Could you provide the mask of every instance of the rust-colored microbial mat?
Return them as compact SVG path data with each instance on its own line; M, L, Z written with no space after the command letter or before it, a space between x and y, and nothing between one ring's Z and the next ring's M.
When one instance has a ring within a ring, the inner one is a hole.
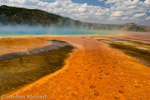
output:
M114 49L111 49L108 45L96 40L88 38L72 37L66 38L68 37L63 37L62 40L66 41L77 47L77 48L66 61L65 65L61 70L57 71L54 73L44 77L37 81L22 88L11 93L10 94L15 96L16 95L26 96L27 95L37 95L39 96L46 95L46 100L150 100L150 68L140 64L135 59L128 56Z

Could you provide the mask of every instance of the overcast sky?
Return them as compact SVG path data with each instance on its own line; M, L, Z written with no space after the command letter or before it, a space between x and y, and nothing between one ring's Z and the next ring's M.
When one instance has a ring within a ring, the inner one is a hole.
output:
M20 7L33 8L39 9L52 13L54 13L74 19L86 22L102 23L113 24L122 24L126 23L131 22L138 24L150 25L150 0L0 0L0 5L6 4L5 5Z

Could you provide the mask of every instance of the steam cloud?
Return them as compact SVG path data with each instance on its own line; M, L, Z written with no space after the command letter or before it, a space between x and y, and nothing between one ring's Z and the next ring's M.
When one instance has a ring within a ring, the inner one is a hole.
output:
M0 36L19 36L34 35L85 35L100 34L106 34L106 33L107 32L105 32L98 30L99 31L95 30L89 29L88 28L78 27L73 26L67 27L69 26L62 27L58 27L53 25L51 26L43 26L39 25L35 26L25 25L1 25L0 28ZM107 33L107 34L113 34L111 33Z
M84 28L68 27L64 27L48 26L39 26L41 25L36 26L22 25L8 25L2 26L1 24L0 31L0 36L9 36L24 35L73 35L88 34L94 34L94 32L90 30L88 30Z

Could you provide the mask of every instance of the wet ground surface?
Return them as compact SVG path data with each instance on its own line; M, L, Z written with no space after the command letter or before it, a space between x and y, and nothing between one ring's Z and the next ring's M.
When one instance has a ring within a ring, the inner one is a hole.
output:
M10 92L25 85L33 82L42 77L46 75L54 72L61 68L64 64L64 60L69 56L69 54L73 49L73 47L67 43L62 41L51 41L52 43L51 45L39 48L34 49L27 52L19 52L11 53L4 55L0 56L0 95Z
M61 39L77 47L71 54L71 55L65 62L65 64L63 68L58 71L48 75L39 80L36 81L22 88L17 90L10 94L14 96L17 95L25 96L30 95L45 95L47 96L46 100L149 100L150 98L150 71L149 67L144 66L136 61L133 57L126 56L126 55L118 50L110 48L111 47L107 44L96 40L92 38L68 37L62 37ZM28 100L27 98L23 100ZM12 99L8 99L6 100L10 100Z
M119 39L115 38L111 38L109 39L99 39L99 40L104 42L110 45L111 47L119 50L130 56L137 58L140 62L140 63L150 67L150 44L143 43L139 42L137 42L129 40Z
M70 55L68 59L65 60L65 65L59 70L55 72L45 76L40 79L10 93L8 94L14 96L18 95L22 96L33 95L46 95L48 100L150 100L150 71L149 67L145 66L140 63L133 57L128 56L124 53L119 50L112 48L107 44L103 42L95 40L103 38L101 36L90 38L85 36L84 38L78 37L73 37L67 36L69 37L54 37L56 38L67 42L77 47ZM139 41L144 43L143 39L149 39L142 35L142 40ZM121 39L123 38L113 37L113 39ZM135 38L140 40L141 36ZM46 37L46 39L50 39L53 37ZM11 99L6 97L6 100L13 100ZM29 100L27 97L23 100ZM127 41L126 44L130 44ZM104 37L108 39L108 37Z

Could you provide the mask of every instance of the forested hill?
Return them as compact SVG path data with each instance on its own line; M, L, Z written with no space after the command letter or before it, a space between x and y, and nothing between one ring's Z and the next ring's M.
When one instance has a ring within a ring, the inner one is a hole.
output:
M3 4L0 8L0 23L3 24L22 24L37 25L37 24L44 25L59 24L67 25L72 23L75 24L79 23L79 21L76 21L66 17L62 17L62 16L51 13L46 12L41 10L35 9L29 9L23 8L11 7L4 5Z
M83 22L76 20L75 20L65 17L55 14L46 12L41 10L35 9L30 9L14 7L10 7L5 5L1 5L3 6L0 6L0 25L7 25L14 24L12 25L19 24L36 25L40 25L45 26L54 25L60 27L71 27L71 26L79 28L78 27L93 29L102 30L115 30L132 31L142 31L147 32L145 31L150 31L150 26L148 26L138 25L133 23L129 23L121 25L107 24L99 24Z

